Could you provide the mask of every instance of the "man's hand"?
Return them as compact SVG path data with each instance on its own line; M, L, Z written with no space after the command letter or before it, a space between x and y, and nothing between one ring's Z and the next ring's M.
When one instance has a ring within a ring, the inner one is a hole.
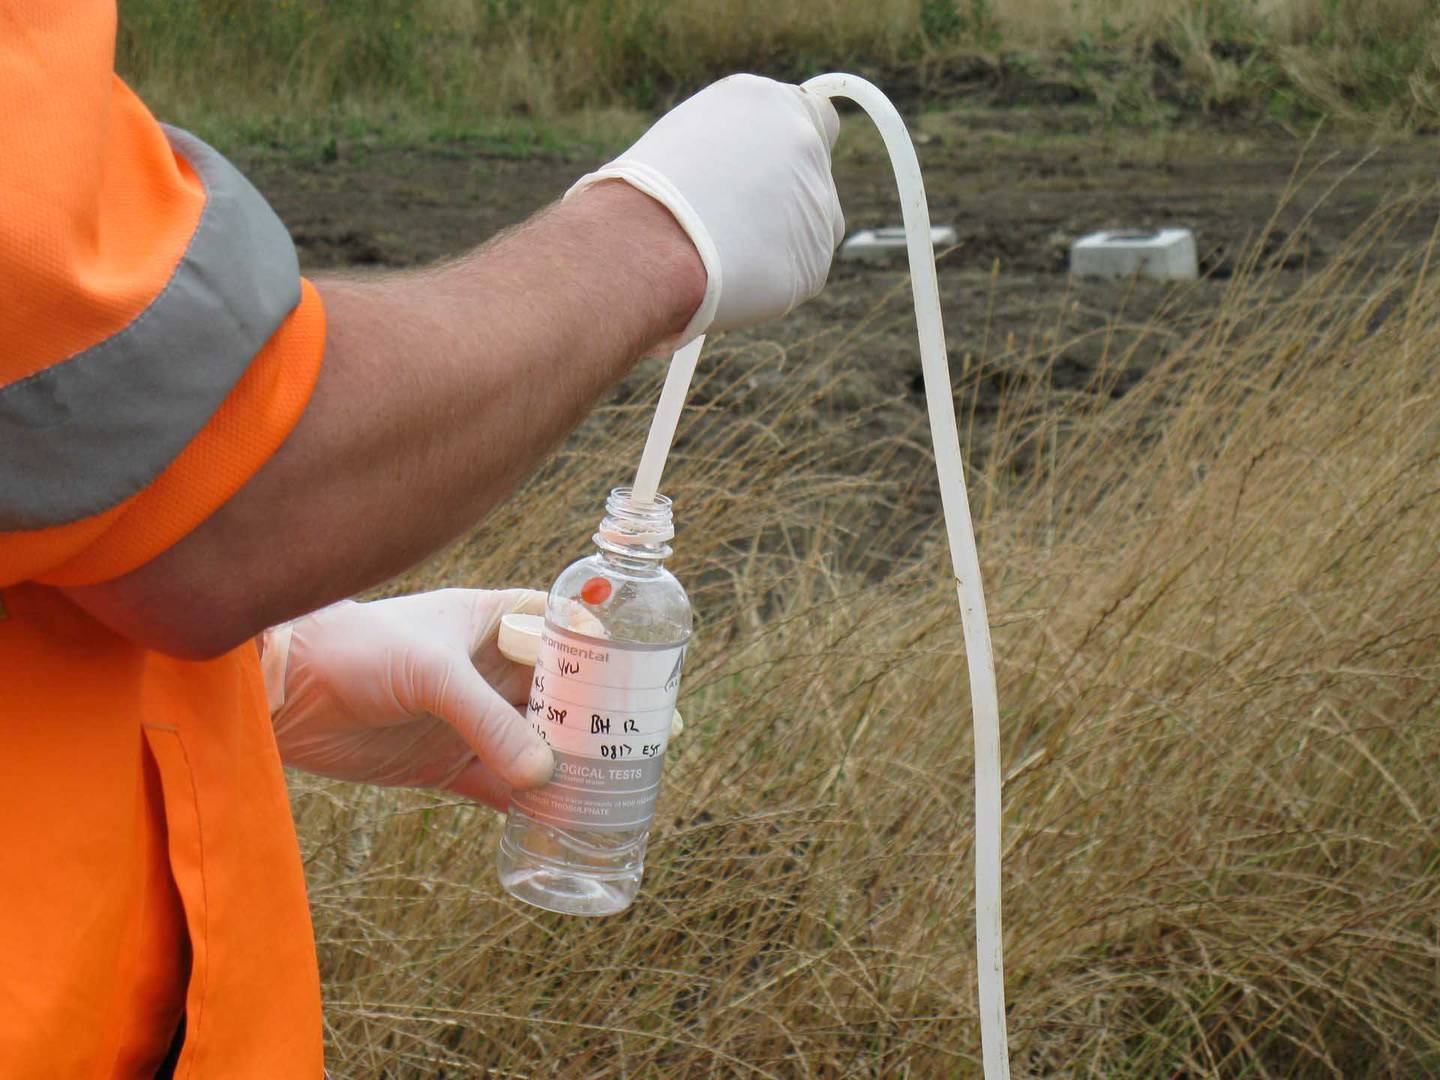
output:
M623 180L665 205L686 230L706 266L707 294L679 339L688 340L701 333L757 324L783 315L819 292L826 280L833 255L844 235L844 219L831 172L831 150L839 129L838 115L829 100L795 86L752 75L735 75L705 88L663 117L618 159L581 179L571 190L570 197L603 180Z
M547 781L554 766L550 750L522 717L532 670L503 658L495 641L502 616L511 612L544 613L545 594L529 590L490 591L451 589L367 603L345 601L266 632L263 660L278 746L285 764L328 777L392 786L445 789L505 810L511 789Z

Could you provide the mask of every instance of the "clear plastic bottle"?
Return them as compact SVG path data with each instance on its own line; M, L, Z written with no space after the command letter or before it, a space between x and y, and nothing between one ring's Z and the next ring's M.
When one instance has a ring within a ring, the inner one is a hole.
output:
M578 915L605 915L625 910L636 896L692 619L686 591L663 565L673 534L671 502L662 495L644 506L633 501L629 487L612 490L595 541L599 551L568 566L552 587L526 716L555 752L556 770L550 784L513 795L496 860L501 885L515 897L549 910Z

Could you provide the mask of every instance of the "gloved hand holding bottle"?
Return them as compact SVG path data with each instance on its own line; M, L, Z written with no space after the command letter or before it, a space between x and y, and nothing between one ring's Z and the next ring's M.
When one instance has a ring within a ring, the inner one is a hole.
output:
M503 810L512 790L548 781L553 765L551 751L523 717L532 671L501 656L496 637L503 616L512 613L544 613L546 594L526 589L495 591L448 589L365 603L346 600L266 632L262 639L262 661L278 748L286 765L329 777L365 783L445 789Z
M504 657L497 636L503 617L510 614L544 615L547 594L527 589L492 590L447 589L370 602L344 601L269 630L261 636L261 664L278 747L285 765L315 774L360 783L446 790L505 811L512 790L536 786L550 779L554 761L548 746L524 717L535 664ZM671 720L671 739L684 728L678 712Z

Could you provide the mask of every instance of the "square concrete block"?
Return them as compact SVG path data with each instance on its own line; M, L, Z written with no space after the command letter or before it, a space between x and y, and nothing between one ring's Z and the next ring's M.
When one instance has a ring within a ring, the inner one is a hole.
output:
M1128 231L1122 230L1097 232L1081 238L1071 246L1070 269L1074 276L1120 278L1136 275L1165 280L1195 280L1198 276L1198 258L1193 233L1187 229L1165 229L1157 232Z

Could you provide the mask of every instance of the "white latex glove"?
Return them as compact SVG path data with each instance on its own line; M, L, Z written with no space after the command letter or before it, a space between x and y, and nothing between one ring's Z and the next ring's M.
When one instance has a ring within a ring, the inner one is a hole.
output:
M262 644L262 662L278 746L285 764L328 777L385 785L446 789L504 810L512 789L548 781L554 765L550 749L523 717L533 670L502 657L495 640L502 616L512 612L543 614L546 594L530 590L489 591L450 589L366 603L345 601L266 632Z
M566 197L603 179L622 179L665 205L685 229L703 260L709 278L704 300L678 341L682 344L701 334L757 324L783 315L819 292L827 277L832 257L844 234L844 220L831 173L831 151L840 122L829 100L795 86L752 75L735 75L707 87L666 114L621 157L577 181Z

